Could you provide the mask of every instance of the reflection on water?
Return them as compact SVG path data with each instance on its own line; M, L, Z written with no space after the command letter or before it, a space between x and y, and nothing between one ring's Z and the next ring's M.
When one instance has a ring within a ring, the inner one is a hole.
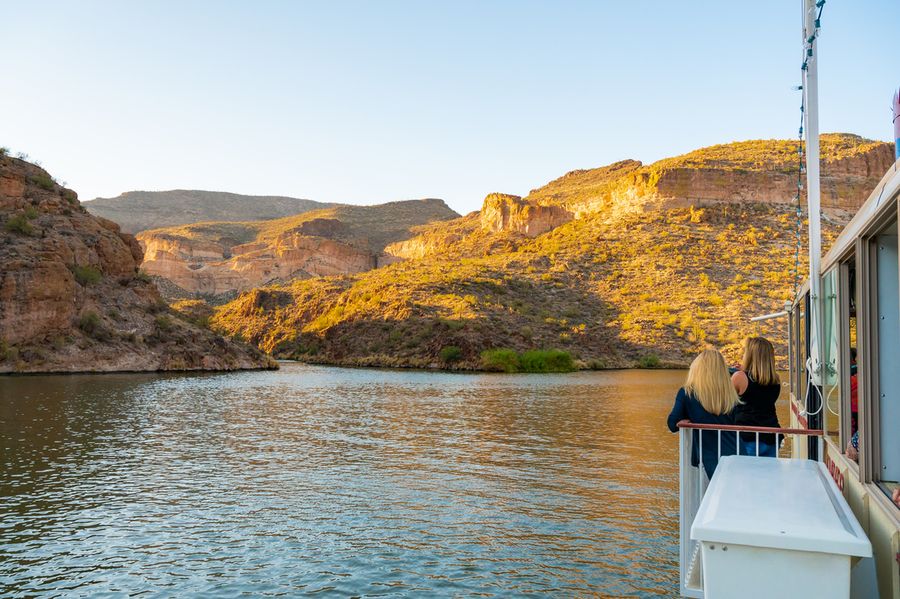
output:
M340 369L287 364L278 372L182 376L128 375L0 378L0 595L136 593L152 595L325 594L391 596L556 594L562 596L675 594L677 587L677 437L665 431L664 420L684 373L652 371L506 376Z

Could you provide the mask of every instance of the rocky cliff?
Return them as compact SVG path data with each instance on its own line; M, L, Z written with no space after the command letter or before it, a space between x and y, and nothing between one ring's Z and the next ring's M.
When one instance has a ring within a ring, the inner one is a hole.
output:
M368 206L343 206L275 220L238 223L201 223L183 227L146 231L137 236L146 253L142 268L147 273L165 280L163 291L170 297L205 298L215 302L232 297L236 294L273 281L357 273L375 268L389 259L383 253L385 246L392 241L409 237L413 227L429 222L452 219L458 216L442 200L427 199Z
M528 237L536 237L572 220L573 215L563 207L556 205L544 205L531 203L518 196L506 194L493 193L486 196L480 215L482 229L491 232L510 231L520 233Z
M723 348L730 359L737 359L741 339L748 334L768 335L783 348L784 330L778 321L751 323L748 317L780 309L806 267L806 249L795 265L796 144L772 139L715 146L645 166L636 161L624 161L595 169L573 171L522 197L491 194L480 213L414 228L414 237L388 245L385 251L401 261L379 269L351 275L303 280L256 289L217 309L212 326L229 334L239 334L274 355L335 364L468 368L482 368L484 350L501 349L513 352L557 348L571 354L583 368L685 365L698 350L710 344ZM822 137L824 186L828 190L829 222L844 223L867 196L891 162L892 145L848 135L826 135ZM840 227L825 224L825 247Z
M334 204L316 202L311 200L279 196L257 196L197 190L172 190L155 192L145 191L131 191L112 198L97 198L83 204L89 212L116 222L128 233L136 233L144 230L209 221L222 221L226 222L273 219L335 206Z
M646 165L631 159L595 169L573 171L539 189L533 190L525 199L532 204L560 204L576 214L597 211L617 213L640 207L647 202L664 202L670 206L680 206L748 202L781 204L793 202L797 189L797 142L793 140L752 140L708 147ZM825 210L856 210L893 161L893 145L848 134L823 134L821 138L821 171L822 205Z
M60 187L43 168L0 154L0 342L0 372L135 371L256 368L273 366L272 361L254 348L242 346L182 320L170 311L151 282L138 274L142 254L139 243L111 221L86 213L73 191Z
M646 211L743 203L783 205L795 202L797 187L797 144L791 140L757 140L712 146L647 165L635 160L625 160L597 168L572 171L531 192L524 198L507 194L488 194L475 221L471 218L415 229L413 238L386 247L386 253L402 259L417 259L445 251L448 246L465 247L470 252L504 251L521 242L521 237L536 237L578 218L603 218L611 222ZM824 210L838 222L845 220L864 200L893 162L893 144L865 139L852 134L825 134L821 136L822 160L822 205Z

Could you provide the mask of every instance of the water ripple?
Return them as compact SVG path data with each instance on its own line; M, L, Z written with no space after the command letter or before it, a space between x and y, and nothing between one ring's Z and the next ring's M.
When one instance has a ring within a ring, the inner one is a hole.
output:
M662 421L682 374L667 372L584 373L562 376L492 376L339 369L286 364L280 372L182 376L130 375L0 378L0 596L364 596L368 597L560 595L673 595L677 587L676 438L663 431Z

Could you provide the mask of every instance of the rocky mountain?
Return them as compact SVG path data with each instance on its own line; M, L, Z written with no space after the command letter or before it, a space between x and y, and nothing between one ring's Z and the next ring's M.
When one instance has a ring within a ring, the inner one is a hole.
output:
M344 205L273 220L238 222L209 222L140 232L136 237L146 252L142 269L159 280L164 293L171 298L206 298L213 302L234 298L237 293L275 281L365 272L394 259L382 253L388 243L410 237L412 228L425 223L454 219L459 216L439 199L424 199L369 206Z
M735 360L744 335L763 334L782 344L786 335L783 322L749 323L749 317L781 308L806 268L804 249L800 264L795 264L796 224L794 201L797 180L796 141L760 140L714 146L648 165L629 160L590 170L573 171L522 197L503 194L489 194L481 211L457 219L417 226L414 237L387 245L384 252L397 262L375 270L271 285L249 291L216 311L211 320L213 328L248 340L272 355L332 364L503 369L535 350L555 348L571 355L581 367L685 365L700 348L713 343ZM893 161L893 145L845 134L822 135L823 201L826 213L826 245L867 196Z
M188 322L170 310L151 281L137 272L143 254L137 241L111 221L89 214L80 204L75 193L58 185L43 168L0 153L0 373L31 372L196 370L221 370L274 367L274 362L256 349L238 344Z
M130 191L113 198L97 198L83 204L90 213L118 223L124 232L135 234L144 230L209 221L223 221L227 222L272 219L335 206L335 204L321 203L310 200L278 196L256 196L197 190L171 190L167 191Z

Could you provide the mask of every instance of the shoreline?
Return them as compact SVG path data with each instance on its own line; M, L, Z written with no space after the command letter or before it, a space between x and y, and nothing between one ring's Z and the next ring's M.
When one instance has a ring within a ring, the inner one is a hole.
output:
M432 368L419 366L346 364L323 361L311 361L292 359L273 359L277 364L288 363L337 368L365 370L404 371L414 371L426 373L434 373L513 376L518 375L563 375L590 372L612 372L628 370L664 371L687 369L687 365L668 364L655 367L621 366L598 369L594 368L580 368L564 371L530 371L508 372L469 368ZM236 372L244 372L265 371L272 372L280 370L280 366L273 368L195 369L137 370L130 369L122 370L80 370L14 371L0 371L0 379L7 377L54 376L77 375L114 375L121 374L136 375L140 374L157 375L170 374L174 375L197 374L224 374Z

